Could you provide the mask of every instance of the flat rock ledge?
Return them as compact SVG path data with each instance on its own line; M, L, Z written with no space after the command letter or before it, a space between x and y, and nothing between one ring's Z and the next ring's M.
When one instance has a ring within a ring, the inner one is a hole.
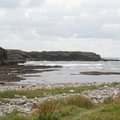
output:
M115 87L109 87L105 85L104 88L98 89L100 90L96 90L90 91L90 90L82 92L83 93L75 93L74 90L70 90L69 93L66 94L66 93L55 95L54 96L50 94L45 95L45 97L43 98L38 98L36 97L32 99L30 99L25 96L23 96L15 95L13 99L7 98L6 100L10 101L8 102L10 103L4 103L0 102L0 116L4 115L5 112L9 113L13 111L15 109L17 109L21 111L26 113L30 113L34 111L35 110L37 105L42 102L46 100L50 100L54 99L65 98L71 96L77 96L81 95L86 97L87 98L91 99L94 103L102 103L104 99L108 97L112 97L113 101L116 97L120 96L120 85L118 85ZM71 84L73 83L69 83L67 84L52 84L48 85L44 84L40 85L17 85L13 84L9 85L1 85L0 87L0 91L4 91L9 89L13 90L14 89L18 90L32 89L32 90L40 88L39 89L45 88L43 89L52 89L57 87L62 88L72 86L76 87L81 86L100 85L100 83L77 83Z
M85 71L87 72L82 72L79 74L86 75L120 75L120 72L106 72L94 71Z

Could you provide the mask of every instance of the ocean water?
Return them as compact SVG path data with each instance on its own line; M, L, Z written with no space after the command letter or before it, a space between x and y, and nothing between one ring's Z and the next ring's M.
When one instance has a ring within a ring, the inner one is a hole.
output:
M73 83L80 82L78 83L95 82L120 82L120 75L81 75L80 72L91 71L111 72L120 72L120 61L107 61L109 62L99 61L94 62L92 61L87 62L85 61L29 61L23 64L28 65L39 65L52 66L59 65L63 67L61 68L55 68L55 71L43 72L41 73L29 74L29 77L23 77L27 80L23 80L18 83L27 84L33 84L42 83L46 84L61 83ZM28 76L28 74L26 74L23 76ZM49 69L51 69L50 67Z

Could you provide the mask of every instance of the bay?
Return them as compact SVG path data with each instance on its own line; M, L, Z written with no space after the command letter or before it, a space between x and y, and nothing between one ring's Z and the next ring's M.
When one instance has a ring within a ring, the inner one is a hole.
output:
M61 83L73 83L80 82L78 83L96 82L100 82L98 83L105 82L120 82L120 75L81 75L80 72L92 71L107 72L120 72L120 61L107 61L109 62L101 61L95 61L97 62L91 61L29 61L23 64L26 65L38 65L49 66L53 66L58 65L63 67L61 68L56 68L54 71L46 72L39 73L29 74L29 77L23 77L27 80L23 80L18 83L22 84L31 84L42 83L46 84ZM26 73L24 76L28 76ZM30 77L30 76L34 76L35 77Z

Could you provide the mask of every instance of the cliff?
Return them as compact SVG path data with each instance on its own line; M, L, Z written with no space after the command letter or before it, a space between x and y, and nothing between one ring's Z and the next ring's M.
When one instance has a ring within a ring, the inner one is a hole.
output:
M4 65L6 60L7 60L7 52L5 51L6 50L1 47L0 48L0 65Z
M37 61L45 61L43 60L50 61L100 61L101 59L100 55L99 55L95 53L90 52L86 52L74 51L76 52L71 51L67 52L69 51L52 51L46 52L48 51L38 52L27 52L19 50L7 50L8 55L8 59L11 60L22 60L26 61L28 60L32 61L30 60Z

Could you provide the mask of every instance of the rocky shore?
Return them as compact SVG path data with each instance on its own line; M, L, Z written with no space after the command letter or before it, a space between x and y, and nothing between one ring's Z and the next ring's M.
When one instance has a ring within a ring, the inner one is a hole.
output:
M66 87L74 87L89 86L93 85L97 86L101 84L104 84L104 87L100 88L97 90L90 91L90 90L85 91L81 93L75 93L75 91L71 89L68 93L64 93L56 95L53 95L48 93L44 93L44 97L42 98L34 97L36 98L27 98L26 96L14 95L14 98L6 98L4 99L10 102L6 103L2 103L0 100L0 116L1 116L6 112L11 112L15 109L17 109L26 113L30 113L35 110L37 105L41 102L47 100L57 99L61 98L65 98L71 96L76 96L81 95L86 97L90 99L95 103L99 103L103 102L104 99L108 97L112 97L112 99L117 98L115 97L120 96L120 85L118 85L114 87L108 87L107 85L111 83L109 83L106 85L105 83L71 83L47 84L42 84L30 85L32 84L24 85L20 85L12 83L7 83L3 85L0 85L0 92L8 90L27 90L44 89L50 89L59 88L64 89Z
M41 65L37 66L32 66L18 65L4 65L6 66L1 66L0 69L0 84L4 84L4 82L15 82L26 79L24 78L24 74L38 73L45 72L49 72L54 71L59 69L57 68L61 68L61 66L39 66Z
M26 74L37 73L54 71L58 70L63 66L33 66L17 65L12 65L19 62L14 62L14 60L16 61L37 60L54 60L52 61L63 60L65 61L74 60L97 61L102 60L100 56L94 53L76 52L29 52L31 53L20 51L10 51L6 52L5 50L1 48L0 55L0 66L1 64L0 71L0 92L3 92L9 90L28 90L45 89L49 89L49 90L57 88L63 89L67 87L83 87L90 86L92 85L97 86L101 84L104 84L104 86L104 87L92 91L88 90L83 92L79 92L77 93L72 89L67 92L69 93L62 93L57 95L53 95L49 93L44 93L43 97L42 98L40 97L28 98L25 96L21 96L17 94L12 98L2 98L3 99L8 102L3 102L0 98L0 116L4 115L5 112L9 113L13 111L15 109L22 111L26 113L30 113L35 110L38 104L43 101L48 100L63 98L65 98L71 96L76 96L81 95L86 97L90 99L95 103L102 103L105 98L110 97L113 99L120 95L120 85L114 86L116 87L110 87L106 85L111 84L112 83L106 83L108 84L102 83L95 83L97 82L91 83L70 83L42 84L22 84L12 83L22 80L24 80L24 75ZM104 75L116 74L120 74L120 73L97 72L95 71L90 72L88 71L89 72L84 72L79 74L92 75ZM11 64L6 64L7 62ZM11 62L8 61L13 61Z

